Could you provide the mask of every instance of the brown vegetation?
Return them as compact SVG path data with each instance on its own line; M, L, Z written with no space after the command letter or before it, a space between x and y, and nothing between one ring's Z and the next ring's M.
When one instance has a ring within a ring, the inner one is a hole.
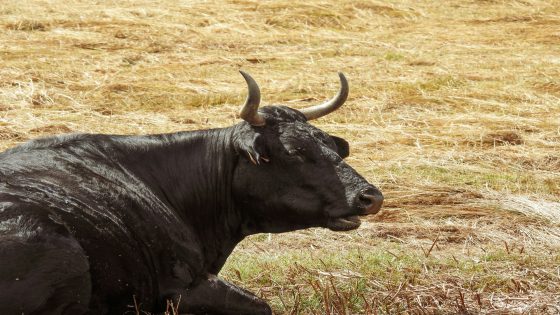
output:
M246 69L260 82L265 103L304 107L330 97L338 87L336 71L344 71L351 84L351 96L343 109L316 122L323 129L348 139L353 147L349 162L386 193L386 209L376 217L368 218L357 232L337 234L318 229L279 235L260 235L247 239L232 256L222 275L264 296L280 314L508 313L557 314L560 310L560 203L560 56L560 15L557 1L534 0L516 1L307 1L175 1L127 0L115 2L75 0L2 2L0 12L0 149L6 149L35 137L68 132L143 134L228 126L238 121L236 114L245 96L245 85L237 70Z

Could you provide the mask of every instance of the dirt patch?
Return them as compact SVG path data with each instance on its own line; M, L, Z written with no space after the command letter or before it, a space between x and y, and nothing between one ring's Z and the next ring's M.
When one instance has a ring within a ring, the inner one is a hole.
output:
M544 155L546 156L533 158L529 157L521 157L521 163L524 168L538 170L554 172L560 172L560 156L554 155Z
M384 205L389 208L394 207L404 207L410 205L416 206L452 205L471 203L475 200L483 198L483 195L477 192L464 190L465 189L437 188L427 188L426 191L406 193L401 193L397 195L388 197Z
M436 62L423 60L416 60L408 62L408 65L413 66L432 66L436 65Z
M540 92L547 93L560 97L560 83L554 82L548 82L546 83L539 83L534 85L535 89ZM556 37L556 42L560 42L560 32Z
M405 239L411 238L418 239L428 239L432 240L436 238L442 243L459 243L464 241L468 237L474 233L474 228L456 225L432 226L420 226L416 224L398 224L376 223L371 235L371 236L397 242L405 242Z
M70 133L74 131L66 125L62 125L58 124L60 125L49 125L41 127L38 127L30 130L31 133L42 134L46 134L50 135L53 134Z
M19 31L45 31L48 29L48 25L43 22L34 20L19 20L21 21L12 22L7 24L6 27L7 29Z
M488 146L514 145L519 145L523 144L523 139L519 133L512 131L499 131L490 133L484 135L481 141L482 144Z
M0 140L5 141L20 141L26 139L27 139L27 135L25 133L21 132L14 131L8 128L2 127L0 125Z
M509 15L511 16L506 16L498 18L482 20L474 20L468 21L473 24L495 23L507 23L526 22L530 22L534 21L539 17L531 16L527 16Z

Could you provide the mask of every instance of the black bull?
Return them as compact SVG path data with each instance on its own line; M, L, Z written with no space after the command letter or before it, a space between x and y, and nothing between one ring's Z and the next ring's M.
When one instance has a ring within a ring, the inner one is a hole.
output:
M0 314L122 314L131 310L134 295L142 311L163 312L167 300L179 301L180 313L255 314L271 314L269 306L254 295L216 277L234 247L245 237L254 233L271 232L275 233L311 227L324 227L337 231L356 229L360 224L358 216L378 212L384 199L379 191L342 160L349 155L348 143L311 126L307 121L325 115L341 106L348 94L347 80L340 74L342 87L338 95L328 102L299 111L281 106L269 106L258 110L260 95L258 87L249 75L242 73L249 86L249 96L241 113L243 122L228 128L147 136L67 135L35 140L0 153Z

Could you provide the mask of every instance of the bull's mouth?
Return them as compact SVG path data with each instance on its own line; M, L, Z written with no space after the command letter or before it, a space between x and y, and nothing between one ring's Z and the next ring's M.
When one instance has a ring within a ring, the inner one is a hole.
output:
M355 229L357 229L361 224L360 218L356 215L352 215L352 216L341 217L335 218L330 218L327 222L327 228L333 231L347 231Z

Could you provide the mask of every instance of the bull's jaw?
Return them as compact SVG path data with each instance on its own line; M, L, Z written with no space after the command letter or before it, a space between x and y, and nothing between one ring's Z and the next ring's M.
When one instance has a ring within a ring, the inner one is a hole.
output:
M359 217L356 215L350 215L350 216L334 218L329 218L326 225L327 228L333 231L348 231L356 229L361 225L361 221Z

